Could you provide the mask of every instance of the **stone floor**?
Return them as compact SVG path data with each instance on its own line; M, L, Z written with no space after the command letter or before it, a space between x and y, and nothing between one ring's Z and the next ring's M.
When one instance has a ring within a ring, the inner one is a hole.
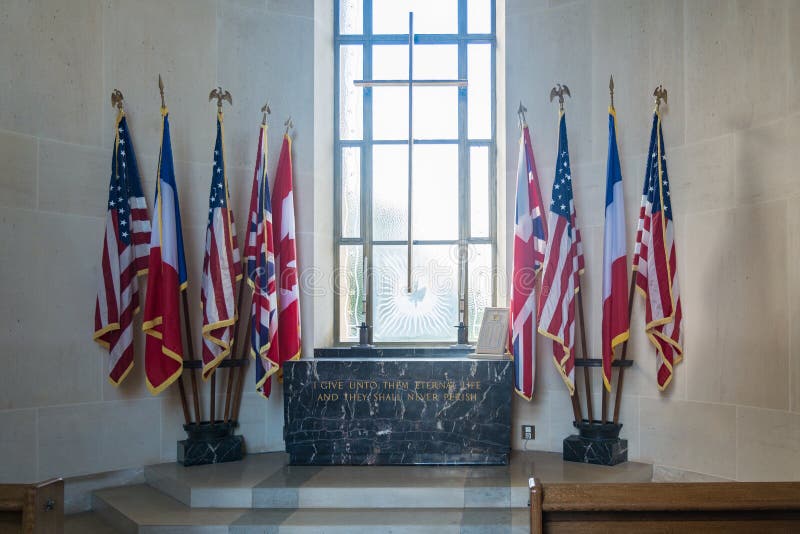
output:
M652 480L652 466L632 462L613 467L606 467L563 462L559 453L514 452L509 466L449 467L425 466L368 466L295 467L287 465L287 455L279 453L249 455L241 462L185 468L174 463L145 467L146 484L99 490L93 494L93 513L69 517L67 532L89 532L292 533L429 532L433 533L496 532L522 533L528 530L528 478L533 474L545 482L608 482L615 481L640 482Z

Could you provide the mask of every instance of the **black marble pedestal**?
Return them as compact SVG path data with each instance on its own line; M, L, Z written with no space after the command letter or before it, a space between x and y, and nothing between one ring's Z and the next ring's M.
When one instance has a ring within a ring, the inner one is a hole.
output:
M315 353L316 359L287 362L284 367L285 444L292 465L507 464L510 450L511 398L513 387L513 370L510 360L471 359L462 351L427 349L379 349L375 350L319 349Z
M212 424L207 421L200 424L185 424L183 429L187 431L188 438L177 442L177 462L185 466L200 465L238 461L243 458L244 448L242 435L232 435L236 422L225 423L221 422Z
M590 423L585 421L574 425L579 429L579 435L571 435L563 440L563 460L568 461L610 466L616 465L627 461L628 451L627 440L619 438L619 434L622 424L615 425L608 423L603 424L597 423Z

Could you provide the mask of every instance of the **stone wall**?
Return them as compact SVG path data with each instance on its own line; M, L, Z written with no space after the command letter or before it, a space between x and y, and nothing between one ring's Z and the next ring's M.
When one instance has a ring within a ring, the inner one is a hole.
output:
M300 266L312 264L313 190L313 2L277 0L226 1L206 0L7 0L0 5L0 297L0 341L3 367L0 378L0 481L26 481L120 469L174 459L182 418L176 390L152 398L145 387L141 354L137 354L136 368L119 389L107 383L104 353L91 339L98 262L103 232L115 113L108 98L113 87L123 91L148 204L152 205L160 129L157 74L164 77L190 273L190 300L198 304L214 135L215 105L207 101L210 89L220 84L232 92L234 106L225 110L227 171L241 233L251 185L261 107L268 97L273 111L269 136L270 172L273 176L286 116L291 115L295 121L294 158ZM242 405L241 426L249 451L282 450L282 406L279 387L273 399L264 401L253 392L251 371ZM304 324L313 323L312 305L303 306ZM200 321L199 312L193 321L197 347Z
M509 148L517 141L516 104L525 101L544 198L549 201L557 139L557 105L548 102L549 89L557 82L568 84L574 97L566 103L577 211L584 239L587 268L583 279L590 353L600 355L602 239L609 74L615 77L619 148L622 160L629 247L631 255L651 121L653 88L662 82L669 92L669 105L664 108L664 131L672 187L680 281L685 317L685 358L667 392L659 394L655 382L655 355L643 333L643 307L639 297L634 308L630 355L637 363L626 375L622 413L623 435L629 439L631 458L722 478L746 480L800 479L800 339L800 217L795 206L800 199L800 180L792 158L800 143L800 3L780 0L720 1L689 0L603 1L510 0L506 8L506 132ZM571 406L544 342L539 349L536 400L515 403L515 423L535 422L538 436L528 447L559 451L561 440L570 432ZM506 199L513 206L516 150L506 151ZM513 228L513 212L507 212L506 228ZM599 383L594 383L595 405L599 406Z

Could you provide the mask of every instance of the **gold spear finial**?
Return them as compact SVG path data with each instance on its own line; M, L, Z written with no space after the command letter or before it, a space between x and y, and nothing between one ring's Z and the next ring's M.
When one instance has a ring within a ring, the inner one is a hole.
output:
M523 104L521 100L517 111L519 119L520 119L520 127L522 128L526 126L527 125L525 115L526 111L527 113L527 109Z
M263 107L261 109L262 114L263 112L262 125L266 125L266 121L268 113L269 114L271 114L271 110L269 106L269 100L267 100L267 101Z
M159 72L158 79L158 85L160 93L161 99L161 107L165 109L166 109L165 99L164 94L164 84L161 76Z
M114 88L111 94L111 99L112 107L116 107L120 113L124 113L124 97L120 90Z
M659 85L654 90L653 94L655 101L655 111L658 112L662 101L666 104L668 101L668 97L667 90L663 88L663 85Z
M568 87L559 83L551 89L550 96L551 103L555 97L558 97L559 107L559 111L562 112L564 111L564 95L571 97L570 91Z
M610 95L610 105L612 109L615 109L614 102L614 86L613 73L610 77L609 87Z
M223 101L227 100L230 105L232 105L232 96L230 92L226 90L225 90L220 86L212 90L209 95L209 101L210 101L216 98L217 100L218 113L222 114L222 109Z
M286 128L285 131L285 135L288 135L290 129L294 127L292 118L290 115L284 124Z

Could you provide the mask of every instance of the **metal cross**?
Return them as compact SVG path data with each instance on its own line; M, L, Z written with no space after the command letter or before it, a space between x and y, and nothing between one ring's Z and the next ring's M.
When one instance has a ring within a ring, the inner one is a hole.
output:
M395 80L354 80L355 87L382 87L399 86L408 88L408 107L409 111L408 124L408 208L407 235L407 290L410 294L413 290L412 270L413 248L412 224L413 218L412 194L413 190L413 164L412 160L413 150L413 87L425 86L430 87L467 87L468 83L466 79L435 80L429 79L413 79L414 44L413 21L413 13L409 12L408 50L408 78Z

